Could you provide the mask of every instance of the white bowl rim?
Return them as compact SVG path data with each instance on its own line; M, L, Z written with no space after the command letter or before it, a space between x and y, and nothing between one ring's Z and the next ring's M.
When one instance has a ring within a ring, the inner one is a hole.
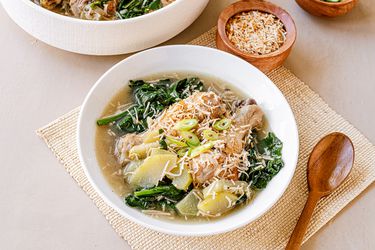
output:
M269 211L280 199L288 188L293 177L297 166L299 153L299 141L298 128L293 111L285 97L277 86L262 72L254 66L240 58L229 53L217 49L204 46L192 45L167 45L144 50L124 59L117 63L105 72L96 82L87 94L81 107L78 119L77 132L77 144L80 162L81 162L84 172L93 188L108 205L121 215L133 222L145 227L159 232L177 236L187 236L192 237L216 235L232 231L245 226L250 223L255 221ZM290 130L294 131L293 135L293 139L296 143L296 149L295 154L290 157L294 157L291 170L288 175L286 184L280 188L281 191L278 196L274 196L272 202L250 220L244 220L240 223L230 225L225 228L221 228L213 229L209 231L196 233L192 232L184 232L174 231L173 228L166 228L153 225L144 222L135 217L131 216L125 212L104 195L104 194L94 181L87 168L83 155L81 141L81 133L82 115L89 99L96 88L107 75L111 74L112 71L125 61L136 56L146 53L151 50L161 50L167 47L170 48L184 47L189 48L189 47L194 48L198 47L202 49L212 50L235 59L243 61L260 73L265 76L284 100L286 102L288 111L292 114L293 121L293 126Z
M55 18L59 19L63 21L74 22L74 23L83 24L102 25L102 26L118 24L123 23L131 23L143 20L144 19L153 16L161 15L166 11L167 11L172 8L180 2L184 1L186 0L176 0L170 4L162 8L147 14L127 19L105 20L99 21L101 20L89 20L72 17L71 17L56 13L47 9L46 9L30 0L22 0L26 4L35 10L51 17L51 18Z

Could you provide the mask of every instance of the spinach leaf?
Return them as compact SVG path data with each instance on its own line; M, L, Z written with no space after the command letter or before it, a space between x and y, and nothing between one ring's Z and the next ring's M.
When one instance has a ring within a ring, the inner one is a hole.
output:
M121 19L126 19L143 15L159 9L163 7L161 1L162 0L120 0L119 4L117 8L117 16Z
M125 202L127 205L141 209L148 209L161 210L174 211L175 205L178 201L182 200L186 193L183 191L176 188L171 184L164 184L151 188L147 188L136 191L134 193L129 195L125 198Z
M168 150L168 146L166 142L166 138L164 134L159 141L160 148L166 150ZM163 129L159 129L159 133L161 136L164 132L164 130Z
M168 146L165 140L165 137L163 137L159 140L159 144L161 149L168 150Z
M98 120L97 125L101 126L110 124L115 122L115 127L121 132L125 133L142 132L147 129L147 118L154 118L167 107L180 100L186 98L195 92L203 90L203 82L198 78L195 77L191 78L187 78L179 80L165 79L157 81L149 82L141 80L131 80L129 84L132 91L134 101L134 105L122 112Z
M271 180L281 169L284 165L282 158L282 142L278 139L274 133L270 132L265 138L259 141L259 143L255 143L256 137L248 144L247 149L249 153L248 159L250 166L246 174L241 174L240 179L247 182L252 183L251 188L259 190L264 189Z
M171 199L175 199L177 200L181 199L184 193L184 192L178 189L173 185L166 185L162 186L157 186L152 188L148 188L137 191L134 192L134 196L139 197L137 198L146 197L152 197L160 195L164 195L163 196Z

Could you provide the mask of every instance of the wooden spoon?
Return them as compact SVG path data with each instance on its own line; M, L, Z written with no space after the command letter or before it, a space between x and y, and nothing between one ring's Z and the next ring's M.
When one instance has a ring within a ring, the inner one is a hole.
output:
M320 140L313 150L308 161L307 174L309 190L308 198L304 208L296 226L286 247L286 250L299 249L316 205L321 198L330 194L342 183L349 174L353 165L354 159L354 148L350 139L346 135L336 132L326 136Z

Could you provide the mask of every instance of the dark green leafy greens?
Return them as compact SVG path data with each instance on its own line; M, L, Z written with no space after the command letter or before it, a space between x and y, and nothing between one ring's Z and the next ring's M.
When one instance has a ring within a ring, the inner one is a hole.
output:
M117 8L117 17L120 19L126 19L135 17L143 15L159 9L163 7L161 0L120 0L119 4Z
M249 153L248 158L249 163L250 161L250 166L246 174L241 174L240 179L244 181L251 182L251 188L259 190L264 189L271 180L281 169L284 165L282 158L282 142L278 139L274 133L270 132L265 138L256 143L256 137L253 133L253 138L247 146L247 149Z
M125 199L127 205L145 210L146 209L169 211L169 212L174 211L175 205L178 201L182 200L186 193L186 192L178 189L171 184L159 184L158 186L151 188L147 188L136 191L132 194L128 195Z
M115 122L115 127L122 132L126 133L141 132L145 131L147 128L147 118L154 118L167 107L180 100L186 98L195 92L204 90L202 81L198 78L192 77L194 78L187 78L179 80L165 79L152 82L148 82L141 80L130 81L129 85L132 91L134 100L134 104L126 110L120 113L97 120L97 125L101 126L110 124Z
M159 141L160 148L166 150L168 150L168 146L166 142L166 138L164 134ZM159 133L161 136L164 132L164 130L163 129L159 129Z
M165 140L165 139L164 135L159 141L160 148L164 150L168 150L168 146Z
M105 4L110 0L98 0L91 2L90 6L93 10L95 7L104 8L104 4Z

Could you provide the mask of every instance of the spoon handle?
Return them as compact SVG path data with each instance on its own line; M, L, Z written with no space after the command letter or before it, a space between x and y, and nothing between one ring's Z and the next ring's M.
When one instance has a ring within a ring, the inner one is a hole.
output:
M320 200L321 196L319 193L311 192L310 191L307 201L295 228L286 247L286 250L295 250L300 249L303 239L313 213L314 209L315 208L318 201Z

